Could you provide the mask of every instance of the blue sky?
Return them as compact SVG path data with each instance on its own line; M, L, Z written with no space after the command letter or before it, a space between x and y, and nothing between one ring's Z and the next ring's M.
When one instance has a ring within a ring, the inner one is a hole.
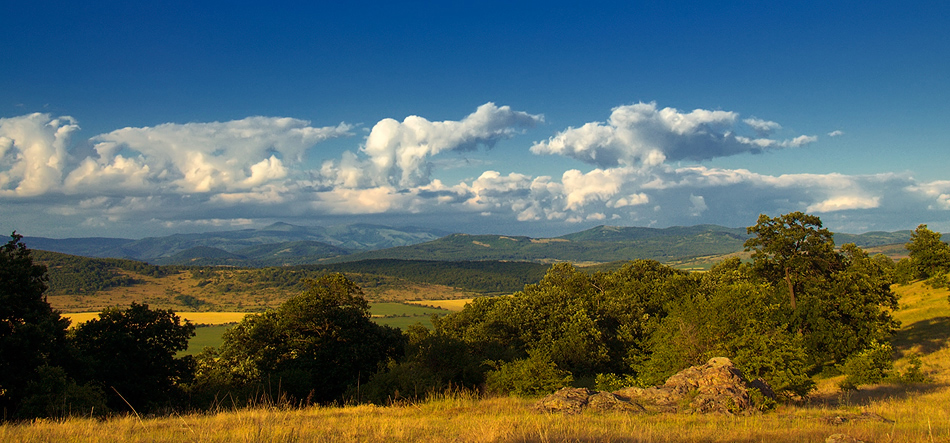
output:
M950 4L935 1L870 5L865 2L632 2L562 5L547 2L315 3L195 2L28 2L8 5L0 49L0 228L29 235L56 237L99 236L141 237L181 232L260 227L279 220L308 226L359 222L425 226L461 232L553 236L597 226L752 225L758 215L805 211L819 215L828 228L845 232L912 229L922 222L939 231L950 231L950 31Z

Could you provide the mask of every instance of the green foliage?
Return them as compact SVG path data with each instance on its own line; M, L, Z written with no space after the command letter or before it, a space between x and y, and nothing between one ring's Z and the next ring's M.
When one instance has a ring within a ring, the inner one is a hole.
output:
M804 395L814 387L808 376L809 368L801 337L788 332L784 324L778 323L776 312L780 308L769 285L759 285L751 282L751 275L744 275L745 267L734 261L723 263L704 276L704 291L694 293L673 303L669 315L663 319L659 328L651 337L652 357L639 368L639 382L644 385L660 384L671 375L689 366L702 364L712 357L729 357L750 378L764 378L779 395Z
M950 272L950 245L941 241L941 233L932 231L923 224L918 226L911 236L910 241L905 246L909 252L909 256L915 272L914 277L924 279L944 274Z
M29 382L27 386L28 394L18 412L18 416L25 418L29 417L60 418L76 415L93 416L100 416L108 414L110 410L107 404L106 396L101 387L91 383L80 385L68 376L63 368L56 366L42 366L36 369L37 378Z
M872 259L864 251L852 244L844 245L840 252L836 251L831 232L822 228L818 217L797 212L773 218L761 215L756 226L747 229L756 236L746 242L746 247L753 251L753 269L756 276L772 284L777 290L786 293L776 314L779 323L786 324L789 332L801 334L810 365L816 372L827 366L841 363L851 354L865 348L874 340L885 341L898 326L890 313L898 307L897 298L890 290L894 275L889 263L879 259Z
M748 233L756 235L745 242L745 249L753 252L752 257L757 273L772 282L784 281L791 309L795 310L797 306L796 294L812 280L825 278L841 266L834 248L833 234L828 230L823 228L819 217L797 212L771 218L764 214L760 215L757 224L748 228Z
M929 376L922 371L922 362L920 356L916 354L914 354L909 357L908 367L902 373L895 373L893 372L884 380L889 382L904 383L929 383L933 381Z
M947 288L950 286L950 280L948 280L948 275L944 273L934 275L928 278L925 282L926 285L934 289L938 289Z
M568 264L555 264L538 284L528 285L514 296L489 299L477 299L462 311L439 320L435 326L439 332L466 342L481 359L497 361L511 361L538 352L550 358L558 367L571 372L575 376L593 376L599 373L628 373L632 361L640 361L643 357L645 340L665 312L665 304L697 285L697 280L687 274L651 261L637 260L612 273L585 274Z
M377 370L379 364L397 356L402 352L404 343L401 333L396 329L377 325L370 320L369 307L360 288L339 273L306 282L309 289L290 299L278 308L259 315L250 315L226 333L218 355L204 355L199 358L197 389L205 392L219 390L232 391L236 388L246 391L249 386L278 386L280 393L300 402L324 403L342 399L347 387L367 378Z
M91 293L112 288L133 286L141 282L141 276L161 277L177 271L177 267L157 266L132 260L108 258L89 258L44 251L35 251L35 260L46 265L49 270L49 291L50 295Z
M464 342L441 334L435 333L417 324L404 331L407 338L406 354L401 361L391 360L369 382L354 389L352 385L347 397L379 404L384 404L403 399L418 399L431 394L458 388L474 389L484 381L482 364L474 358Z
M640 385L639 381L634 377L630 375L620 375L612 373L602 373L595 376L595 389L599 391L613 392L627 387L638 386Z
M873 384L881 382L886 378L893 367L892 355L893 351L890 343L873 341L867 348L849 356L840 369L847 377L838 385L844 390L855 390L860 384Z
M22 237L14 232L9 242L0 247L0 409L7 412L3 416L17 416L22 401L30 395L29 384L42 382L42 374L37 372L40 367L60 365L65 354L65 332L69 322L48 304L44 295L47 280L46 267L34 263L31 251L20 241Z
M176 358L177 353L187 348L189 339L194 335L195 326L179 317L171 310L151 309L145 304L132 303L128 309L109 308L99 313L99 317L78 325L72 332L71 339L86 367L86 372L79 378L100 384L109 395L109 406L116 410L127 410L129 405L140 413L173 404L180 399L181 385L191 379L194 364L191 357Z
M497 364L496 369L488 371L486 375L486 383L490 391L530 397L549 394L562 387L569 386L573 379L570 372L559 369L555 362L549 357L539 352L533 352L526 358Z

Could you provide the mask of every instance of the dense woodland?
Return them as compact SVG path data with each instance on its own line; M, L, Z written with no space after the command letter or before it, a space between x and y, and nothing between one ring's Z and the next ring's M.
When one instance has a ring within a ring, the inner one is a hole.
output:
M291 405L361 402L385 403L449 388L536 396L570 384L609 389L657 384L676 371L718 355L731 358L750 378L762 377L783 400L809 395L815 374L845 373L846 387L880 380L890 372L890 336L899 326L892 316L899 303L891 288L893 282L924 279L933 286L946 286L950 263L950 246L922 224L907 243L909 257L896 263L884 256L871 256L851 243L837 247L818 217L797 212L772 218L764 215L748 230L751 261L725 260L707 273L687 273L651 260L635 260L613 271L585 272L567 263L552 265L538 282L524 285L510 296L480 297L461 311L434 321L434 330L415 325L404 331L372 323L362 288L341 273L328 273L302 280L302 291L275 309L249 316L225 334L223 345L195 356L177 357L195 328L171 312L140 304L104 310L98 318L67 330L68 323L45 300L49 274L16 234L0 251L0 399L4 419L106 414L112 412L162 413L174 410L231 407L278 400ZM426 272L430 263L405 264L406 273ZM285 274L274 268L272 279L281 280Z

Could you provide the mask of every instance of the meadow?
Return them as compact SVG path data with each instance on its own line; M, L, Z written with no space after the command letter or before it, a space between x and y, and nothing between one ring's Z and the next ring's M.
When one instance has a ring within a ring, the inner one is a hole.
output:
M547 442L551 441L674 442L823 442L829 436L840 432L866 442L950 442L950 350L946 346L949 335L950 306L947 289L936 290L919 283L894 287L901 296L901 309L894 314L903 324L894 339L896 370L905 370L911 355L919 355L931 383L863 385L859 390L844 392L837 388L841 376L818 380L818 390L807 398L766 413L740 416L663 414L635 415L620 413L586 412L575 416L532 412L533 399L510 397L486 397L464 392L435 393L425 400L384 406L356 405L294 408L272 403L214 413L177 414L153 417L124 416L105 419L73 418L0 425L0 441L104 442L109 441L203 442L244 441L308 441ZM378 312L399 313L398 306L383 305ZM442 305L429 301L420 304Z

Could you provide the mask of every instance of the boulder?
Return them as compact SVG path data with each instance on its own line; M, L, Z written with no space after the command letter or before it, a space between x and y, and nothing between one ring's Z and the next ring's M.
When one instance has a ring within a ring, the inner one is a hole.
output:
M550 412L577 413L587 409L603 411L647 412L655 413L664 412L718 413L729 414L747 413L755 408L749 393L750 388L758 389L763 395L774 398L772 391L763 380L747 381L741 373L728 358L718 357L710 360L704 365L690 367L670 377L663 385L649 388L628 387L611 393L594 391L584 388L564 388L540 400L535 406L536 410Z

